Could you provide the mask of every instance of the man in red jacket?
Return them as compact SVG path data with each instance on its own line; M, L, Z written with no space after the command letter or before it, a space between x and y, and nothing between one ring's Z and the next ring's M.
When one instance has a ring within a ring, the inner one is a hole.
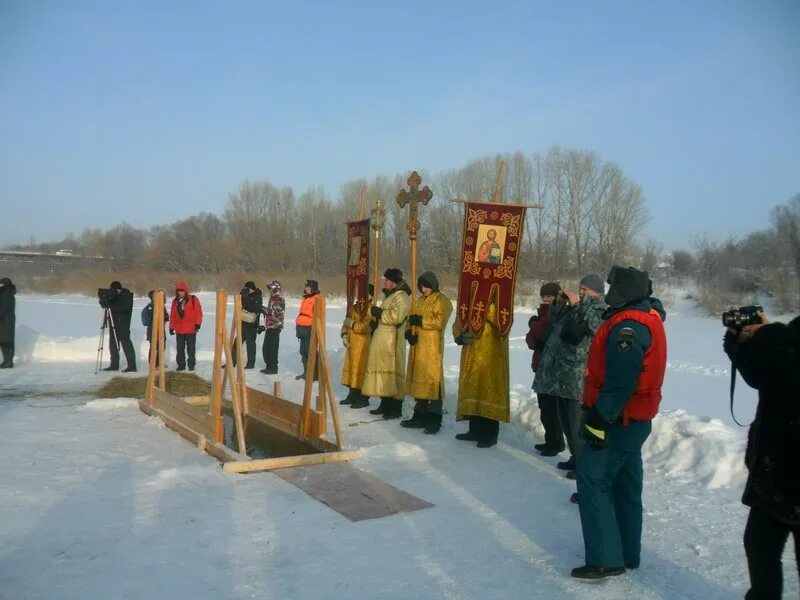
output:
M169 321L170 325L170 335L176 335L177 345L177 371L184 371L187 365L186 354L188 350L188 369L193 372L196 362L196 335L201 326L203 317L201 303L197 297L189 293L189 289L186 283L182 282L176 286L176 295L172 302Z
M533 352L531 368L535 374L541 361L546 341L550 333L551 325L550 310L561 290L560 285L554 281L543 285L540 289L541 304L536 315L532 316L529 321L529 331L526 337L526 343ZM555 396L537 393L537 400L540 411L540 419L545 432L545 442L534 446L543 456L554 456L563 451L565 447L564 438L558 415L558 402Z

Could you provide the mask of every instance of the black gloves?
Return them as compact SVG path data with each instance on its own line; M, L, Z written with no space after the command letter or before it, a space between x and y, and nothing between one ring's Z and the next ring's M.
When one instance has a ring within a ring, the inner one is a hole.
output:
M257 334L261 334L265 332L266 328L262 325L263 326L258 326L257 330Z
M382 308L381 308L377 306L372 306L370 312L371 312L371 316L375 318L376 319L380 319L381 317L382 312Z
M409 323L413 326L423 327L422 326L422 316L418 314L410 314L409 317Z
M201 326L200 324L196 324L195 326L195 330L196 332L200 330Z
M467 346L473 343L475 339L475 334L468 330L469 331L465 331L454 337L454 340L457 345L463 345Z
M416 344L418 340L418 335L412 333L411 330L406 330L405 334L405 338L408 343L412 346Z
M582 428L582 434L588 445L596 449L603 449L606 445L606 431L609 424L596 409L596 405L588 409L586 415L585 422Z
M175 330L173 329L169 329L169 334L173 336L175 335Z

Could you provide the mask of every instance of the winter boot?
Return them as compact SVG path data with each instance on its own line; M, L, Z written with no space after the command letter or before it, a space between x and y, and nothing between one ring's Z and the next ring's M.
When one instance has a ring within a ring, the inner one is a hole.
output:
M357 397L357 391L353 388L349 388L348 396L339 402L340 405L348 405L353 404Z
M388 409L389 399L381 397L379 406L377 408L370 411L369 410L370 414L377 415L383 415Z
M479 430L479 437L477 445L478 448L489 448L497 444L499 429L499 421L480 417L481 420Z
M469 430L465 433L457 434L454 439L465 441L478 441L479 437L479 427L475 417L469 417Z
M369 397L366 396L358 392L356 397L353 401L350 406L353 409L358 409L363 408L369 406Z
M438 433L441 428L442 418L442 413L428 413L424 433L427 434L434 434Z
M119 371L119 366L117 365L110 365L110 366L103 369L101 370L109 372L110 371Z
M387 406L383 414L383 419L387 420L401 418L402 414L403 401L399 399L387 398Z
M423 428L427 427L426 416L427 418L427 413L420 412L415 410L413 414L412 418L405 420L401 421L400 425L405 428L410 428L414 429L419 428Z

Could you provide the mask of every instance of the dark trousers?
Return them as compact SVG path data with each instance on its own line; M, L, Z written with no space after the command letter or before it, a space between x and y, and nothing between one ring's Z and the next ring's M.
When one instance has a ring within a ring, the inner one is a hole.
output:
M255 323L250 323L242 322L241 326L242 332L242 342L245 347L246 353L246 362L245 366L250 369L255 366L256 354L256 348L257 326ZM235 340L234 339L232 363L235 367L237 363L237 356Z
M537 394L537 400L540 411L540 419L545 432L544 440L548 448L560 451L565 448L564 435L559 417L558 402L558 398L548 394Z
M179 368L186 368L187 364L187 352L188 354L188 366L189 370L193 370L196 363L195 355L196 349L196 333L189 334L176 334L177 356L177 363Z
M119 347L121 346L126 358L127 367L135 369L136 365L135 352L130 337L130 331L116 328L109 328L109 344L110 366L113 368L119 368ZM118 347L117 341L120 343Z
M414 412L419 413L442 414L443 402L442 400L436 400L416 399L415 397L415 403Z
M269 370L277 372L278 368L278 355L281 329L266 329L264 333L264 338L262 348L262 353L266 368Z
M303 375L306 374L310 348L311 330L311 326L296 326L296 334L300 343L299 347L302 363ZM318 378L319 358L317 358L314 375L314 380L315 382Z
M469 432L474 434L477 438L478 441L492 441L496 442L499 434L499 421L479 416L469 416Z
M781 559L786 542L790 533L793 535L798 574L800 577L800 527L792 527L776 520L767 510L757 507L751 507L744 534L744 547L747 558L751 587L745 596L746 600L778 600L782 599L783 572Z
M3 363L9 365L13 363L14 351L14 342L5 342L0 344L0 350L2 351Z
M580 438L580 426L582 415L582 403L576 400L560 397L552 396L556 400L558 416L562 431L566 438L569 450L573 459L577 459L582 446L582 441Z
M585 547L585 560L587 565L603 567L639 567L641 551L643 470L641 450L621 450L613 448L596 449L589 446L581 439L582 448L577 455L577 488L580 499L579 508Z

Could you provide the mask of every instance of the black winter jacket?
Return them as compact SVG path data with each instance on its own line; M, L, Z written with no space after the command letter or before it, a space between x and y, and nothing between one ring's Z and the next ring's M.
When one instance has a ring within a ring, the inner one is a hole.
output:
M13 343L15 334L15 298L16 288L9 278L3 278L1 281L5 284L0 289L0 343Z
M740 344L735 334L727 332L724 341L724 349L747 384L759 391L759 399L755 419L750 427L745 460L749 473L742 501L749 506L757 506L767 509L779 520L800 526L800 402L800 316L789 325L778 323L766 325L758 329L750 340Z

